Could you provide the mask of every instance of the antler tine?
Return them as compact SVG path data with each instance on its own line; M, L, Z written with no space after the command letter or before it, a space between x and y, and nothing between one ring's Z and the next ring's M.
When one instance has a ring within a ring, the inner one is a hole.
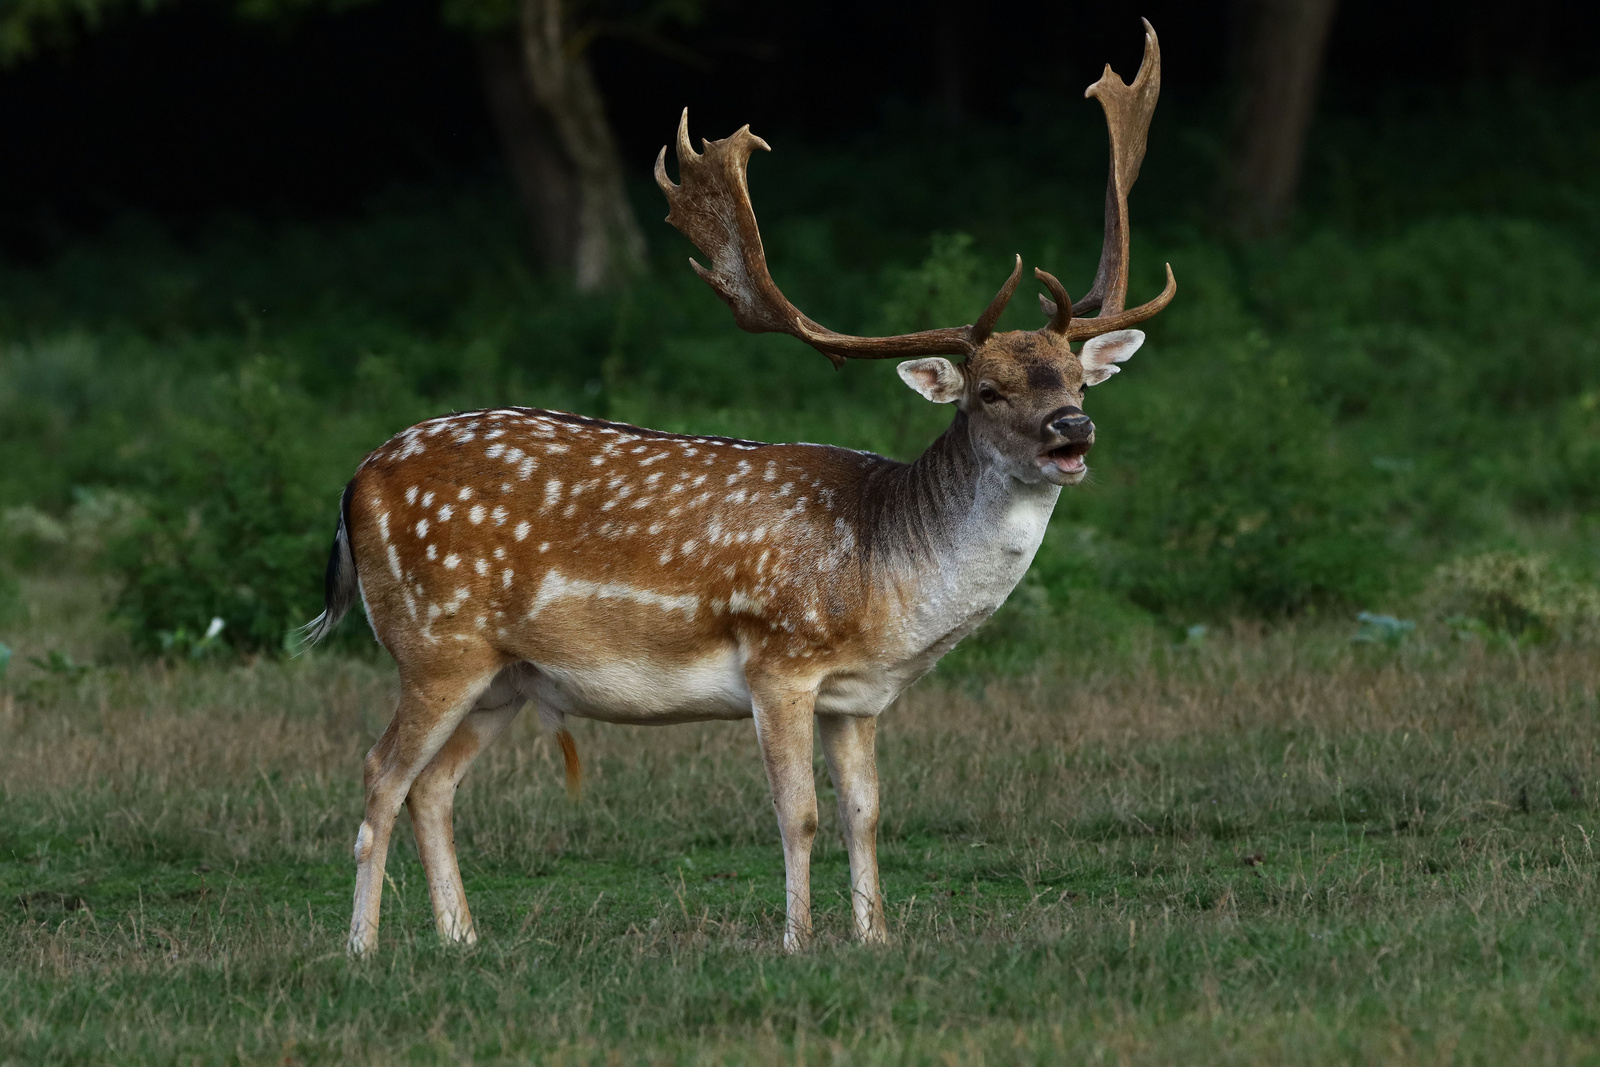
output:
M1085 91L1085 96L1098 99L1106 115L1110 144L1110 164L1105 207L1105 232L1100 262L1092 288L1076 305L1076 314L1099 309L1098 318L1072 320L1061 330L1074 340L1085 339L1148 319L1167 305L1175 294L1175 282L1169 264L1167 287L1157 299L1130 311L1124 312L1129 270L1129 233L1128 194L1137 178L1146 150L1149 124L1159 95L1161 58L1158 37L1148 20L1142 20L1145 30L1145 54L1132 85L1123 82L1108 64L1100 78Z
M688 130L688 110L685 106L680 116L680 122L677 133L677 144L676 149L680 164L685 159L698 159L701 155L694 150ZM659 185L665 179L664 157L666 149L664 145L658 156L656 176ZM770 151L770 147L762 140L755 138L763 150ZM748 131L748 124L742 128L743 133Z
M703 152L696 152L689 139L686 108L680 120L677 148L681 184L672 183L665 170L666 147L662 148L655 165L655 178L670 204L667 219L712 261L710 269L691 259L691 265L733 312L737 325L749 332L780 332L790 334L817 349L840 367L846 358L877 359L939 354L968 356L989 334L1020 278L1020 256L1009 280L976 324L887 337L858 337L836 333L812 321L787 300L770 277L747 185L747 163L754 149L770 150L768 145L745 126L726 139L702 142Z
M1058 334L1066 334L1073 314L1073 305L1064 287L1055 276L1039 268L1035 268L1034 275L1048 287L1055 299L1039 294L1041 311L1051 320L1044 330Z
M971 342L974 346L980 345L992 333L993 329L1019 284L1022 268L1022 259L1019 253L1015 258L1014 268L1007 280L975 323L968 328Z
M1162 292L1155 298L1135 308L1108 315L1103 311L1097 316L1089 319L1073 318L1066 331L1066 338L1071 341L1082 341L1114 331L1131 327L1152 318L1169 304L1176 294L1176 282L1170 263L1166 263L1166 282Z

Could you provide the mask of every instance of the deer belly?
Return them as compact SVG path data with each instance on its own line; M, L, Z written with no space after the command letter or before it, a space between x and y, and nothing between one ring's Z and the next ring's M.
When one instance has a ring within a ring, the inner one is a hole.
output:
M666 662L650 657L614 658L602 663L579 665L532 664L538 673L530 686L534 699L545 707L579 717L616 723L659 724L717 719L739 719L751 717L751 698L736 650L731 647L696 660Z

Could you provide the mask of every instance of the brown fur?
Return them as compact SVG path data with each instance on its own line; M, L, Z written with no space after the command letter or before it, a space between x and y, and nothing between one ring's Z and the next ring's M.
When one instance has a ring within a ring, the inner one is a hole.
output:
M581 796L582 769L573 735L564 728L557 731L556 737L563 756L567 792L572 802L577 802Z
M860 473L883 460L824 446L754 444L655 434L620 425L564 422L542 412L506 409L425 422L374 452L355 478L351 504L353 552L379 640L399 658L456 658L470 649L560 665L638 651L665 659L682 658L713 639L737 640L773 660L826 658L865 637L871 625L857 613L867 584L860 555L850 548L861 541ZM670 628L605 610L605 600L553 602L541 609L538 626L523 625L529 598L553 570L563 580L622 586L667 598L698 597L700 606L675 613Z

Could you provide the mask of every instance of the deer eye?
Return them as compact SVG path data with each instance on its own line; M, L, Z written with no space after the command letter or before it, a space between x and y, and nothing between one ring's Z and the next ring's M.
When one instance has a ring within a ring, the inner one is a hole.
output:
M980 399L985 403L991 404L996 403L1004 399L992 386L985 382L980 384L978 392Z

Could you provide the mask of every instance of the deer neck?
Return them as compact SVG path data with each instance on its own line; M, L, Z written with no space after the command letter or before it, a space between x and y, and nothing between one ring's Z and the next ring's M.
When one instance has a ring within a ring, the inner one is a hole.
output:
M1039 546L1060 491L1057 485L1021 482L972 435L969 415L959 411L950 427L915 462L886 471L881 485L877 487L874 556L906 599L906 609L915 619L916 641L925 641L934 654L941 654L1000 606L1024 575Z

